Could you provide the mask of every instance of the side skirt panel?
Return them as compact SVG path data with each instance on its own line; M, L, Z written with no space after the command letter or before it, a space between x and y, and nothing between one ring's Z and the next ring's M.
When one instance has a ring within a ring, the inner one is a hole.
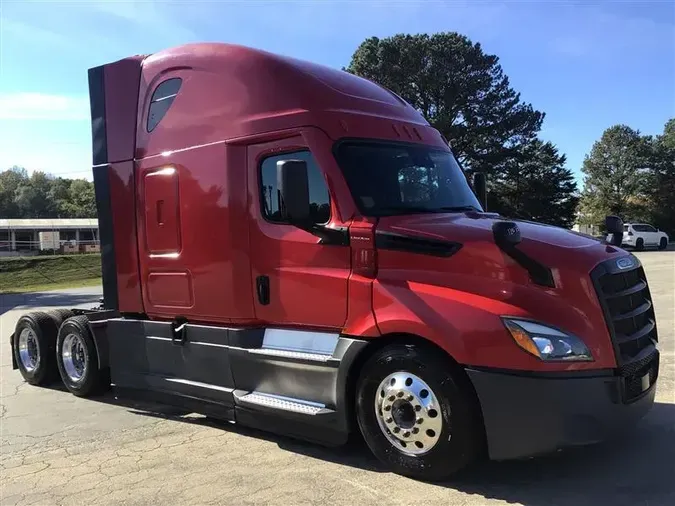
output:
M232 329L188 324L179 336L171 323L117 318L108 321L106 325L93 325L97 338L107 343L112 382L119 395L177 406L224 420L233 420L244 425L311 441L333 445L345 443L350 431L351 406L346 396L350 368L359 352L366 346L366 342L334 334L282 329Z

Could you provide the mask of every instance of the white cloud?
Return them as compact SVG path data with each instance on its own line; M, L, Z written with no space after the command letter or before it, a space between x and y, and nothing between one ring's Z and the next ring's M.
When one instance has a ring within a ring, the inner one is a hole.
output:
M143 31L146 36L177 43L190 42L200 39L186 24L173 13L169 2L148 0L135 1L131 0L125 1L107 1L92 3L91 7L96 11L105 15L116 17ZM191 8L193 3L189 3L185 7Z
M18 92L20 93L8 93L0 94L0 119L23 120L62 121L81 121L90 119L89 101L87 97L76 96L54 95L42 93Z
M4 37L10 36L24 42L28 42L32 44L41 45L52 47L56 46L61 47L71 47L67 34L57 32L37 25L32 23L29 24L18 20L2 17L0 20L0 27Z
M643 17L628 17L594 6L590 6L574 9L570 6L562 6L558 12L556 24L551 30L553 34L549 39L550 48L558 54L573 57L625 59L629 54L632 56L664 48L672 48L675 35L675 28L666 20L661 22Z

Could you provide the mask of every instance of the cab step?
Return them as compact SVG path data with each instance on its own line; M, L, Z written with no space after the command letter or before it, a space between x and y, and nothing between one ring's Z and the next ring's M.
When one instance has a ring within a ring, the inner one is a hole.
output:
M323 404L271 394L256 392L251 392L240 396L235 393L237 404L251 408L266 408L278 411L314 416L334 413L334 411L325 407Z
M328 446L338 446L347 442L349 435L349 429L336 411L316 402L255 391L249 392L242 390L234 390L236 423L257 429Z

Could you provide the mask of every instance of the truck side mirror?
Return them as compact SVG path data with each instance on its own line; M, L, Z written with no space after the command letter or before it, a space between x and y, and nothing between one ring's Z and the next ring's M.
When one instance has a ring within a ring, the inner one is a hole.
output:
M484 211L487 211L487 196L486 181L486 177L485 173L481 172L476 172L473 176L473 185L474 191Z
M605 225L608 234L611 234L610 244L619 247L622 245L623 235L623 231L624 227L623 222L620 217L616 216L607 216L605 220Z
M306 224L310 217L310 208L308 182L308 174L306 162L301 160L285 160L277 162L277 181L280 197L280 205L282 217L293 224Z

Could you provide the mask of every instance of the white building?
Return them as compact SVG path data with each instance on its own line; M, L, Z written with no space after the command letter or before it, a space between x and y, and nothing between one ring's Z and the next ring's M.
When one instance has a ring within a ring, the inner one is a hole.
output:
M40 232L54 232L58 233L59 250L64 253L85 252L92 252L99 251L98 219L0 219L0 256L12 256L22 254L36 254L41 248ZM45 243L43 233L43 248Z

